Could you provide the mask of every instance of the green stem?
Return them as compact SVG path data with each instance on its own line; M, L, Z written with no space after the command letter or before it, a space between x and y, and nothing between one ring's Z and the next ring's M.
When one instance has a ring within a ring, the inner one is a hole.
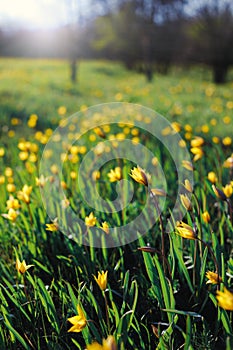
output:
M109 310L108 303L105 291L104 291L105 307L106 313L106 317L108 330L108 334L110 334L110 325L109 314Z
M150 190L150 192L154 201L156 210L158 215L161 229L161 248L162 260L164 271L166 271L165 254L165 232L161 215L158 204L157 198L155 194Z

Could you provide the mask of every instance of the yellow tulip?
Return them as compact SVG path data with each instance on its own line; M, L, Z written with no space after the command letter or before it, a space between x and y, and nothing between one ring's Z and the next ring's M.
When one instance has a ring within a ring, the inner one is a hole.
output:
M16 262L16 267L17 271L21 274L23 274L31 267L35 265L26 265L26 263L24 259L21 263L20 261L17 257Z
M19 215L17 211L16 211L12 208L10 208L7 214L1 214L3 217L13 222L13 224L16 220L18 216Z
M181 222L177 222L176 226L176 230L180 236L184 238L193 240L196 239L196 235L192 228L192 227L187 224L183 223L185 222L179 221Z
M214 184L218 181L217 174L216 176L215 172L212 171L208 173L207 177L209 181L213 184Z
M104 291L106 289L107 283L107 277L108 271L104 272L103 270L100 274L100 272L98 272L98 277L94 276L94 278L97 283L102 291Z
M90 214L90 215L85 217L85 224L90 227L95 226L96 224L97 219L96 218L93 213L92 211Z
M87 350L117 350L117 346L115 340L113 336L108 336L108 338L103 340L103 344L101 346L99 343L95 342L89 345L87 345Z
M147 174L146 174L144 170L138 166L137 165L137 169L135 166L132 170L131 168L131 172L130 176L137 182L146 186L148 186L148 177L151 177Z
M204 143L204 139L202 137L196 136L191 140L191 146L195 148L195 147L199 147L203 145Z
M203 157L203 153L204 154L202 149L198 147L193 147L189 150L194 154L194 159L193 157L194 162L195 162Z
M233 192L233 188L232 188L231 184L227 184L226 186L222 188L224 193L227 198L230 198Z
M233 311L233 293L229 291L226 287L224 287L224 291L217 291L216 300L217 298L218 304L222 309Z
M107 222L105 221L103 222L101 227L103 231L105 231L108 235L109 233L109 226Z
M216 197L224 201L228 200L227 199L226 195L218 188L214 185L212 185L213 192L215 193Z
M11 183L8 183L6 187L8 192L11 193L15 192L16 191L16 187L15 184Z
M109 181L111 182L115 182L121 180L122 178L122 171L120 167L116 167L115 169L111 169L109 173L106 175L109 177Z
M80 332L85 328L87 324L87 320L80 306L78 304L77 309L78 315L74 316L70 318L68 318L68 320L72 325L72 327L67 331L70 332Z
M232 152L231 156L226 159L223 165L225 168L233 168L233 154Z
M20 208L20 205L18 200L16 199L11 195L10 196L6 203L7 205L7 210L11 209L15 209L16 210Z
M21 191L19 191L17 196L18 198L19 199L28 204L30 203L30 195L32 190L32 186L24 185Z
M187 195L185 195L181 194L180 197L181 202L185 209L189 211L193 210L192 209L192 205L190 200Z
M187 179L185 179L184 186L187 191L191 193L193 192L193 188L189 180Z
M182 160L182 166L186 169L190 171L193 171L194 169L193 164L191 162L184 160Z
M210 216L208 212L209 211L204 211L202 214L202 218L205 223L209 223L210 221Z
M57 223L58 219L56 219L58 218L54 219L52 223L48 224L46 224L46 230L49 231L57 231L59 230L58 221Z
M207 284L217 284L221 282L222 282L222 278L216 273L215 272L207 271L206 274L206 278L208 279L206 283Z

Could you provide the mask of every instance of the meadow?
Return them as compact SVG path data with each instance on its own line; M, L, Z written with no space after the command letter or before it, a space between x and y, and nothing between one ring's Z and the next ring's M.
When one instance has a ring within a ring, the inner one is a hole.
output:
M65 60L0 59L0 250L0 349L86 349L90 350L219 349L231 350L233 346L232 326L233 310L233 242L232 215L233 180L232 113L233 107L232 82L222 85L212 84L209 70L199 67L173 68L167 76L156 74L149 84L141 73L125 70L121 63L102 61L80 61L78 68L78 82L72 84L69 79L69 65ZM146 112L140 105L147 107L168 119L155 127L151 112ZM137 228L133 227L133 239L120 229L134 222L142 211ZM132 143L124 158L120 153L121 144L127 140ZM94 209L99 195L105 199L106 206ZM138 105L130 109L121 108L121 101ZM131 157L130 149L137 150L137 161ZM152 156L140 152L138 145L142 145ZM177 161L182 169L182 182L179 176L179 168L174 168ZM106 162L98 168L99 159L106 157ZM128 205L118 210L118 200ZM116 107L107 108L111 102L120 102ZM178 202L182 215L173 209ZM67 118L79 111L78 115L67 122ZM159 141L153 134L154 129L161 137ZM84 172L84 179L79 180L80 172ZM125 111L127 120L120 119ZM92 158L86 158L93 148ZM178 159L173 160L173 148ZM53 132L59 126L58 134Z

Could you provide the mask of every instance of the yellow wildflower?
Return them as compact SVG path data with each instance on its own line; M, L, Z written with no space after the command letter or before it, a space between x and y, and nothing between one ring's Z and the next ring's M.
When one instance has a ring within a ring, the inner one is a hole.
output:
M6 203L7 203L7 210L11 209L11 208L16 210L20 208L20 205L18 200L16 199L11 195L10 196Z
M103 222L101 227L103 231L105 231L108 235L109 233L109 226L107 222L105 221Z
M55 218L52 223L48 224L46 224L46 230L49 231L57 231L59 230L58 219L59 218Z
M75 171L71 171L70 174L71 179L74 180L77 178L77 172Z
M231 185L232 184L226 184L228 185L224 185L226 186L222 188L224 193L227 198L231 197L232 193L233 193L233 189Z
M17 211L16 211L12 208L10 208L7 214L1 214L3 217L13 222L13 224L16 220L18 216L19 215Z
M78 315L74 316L70 318L68 318L68 320L72 325L72 327L67 331L70 332L80 332L85 328L87 324L87 320L83 312L83 311L79 305L77 305L77 309Z
M182 160L182 166L186 169L190 171L193 171L194 169L193 164L191 162L184 160Z
M16 262L16 267L17 271L21 274L23 274L31 267L35 265L26 265L26 263L24 259L21 263L20 261L17 257Z
M97 219L96 218L93 213L92 211L90 214L90 215L85 217L85 224L90 227L93 226L97 225L96 224Z
M111 182L115 182L121 180L122 178L122 171L120 167L116 167L115 169L111 169L109 173L106 175L109 177L109 181Z
M48 180L48 178L45 178L43 174L38 178L36 176L36 186L38 186L42 188L46 185L45 184Z
M208 212L209 211L204 211L202 214L202 218L205 223L209 223L210 221L210 216Z
M195 162L203 157L203 153L204 154L202 149L198 147L193 147L189 150L194 154L194 159L193 157L194 162Z
M4 184L5 182L5 176L4 175L0 175L0 184Z
M0 149L0 157L3 157L5 153L5 150L2 146Z
M9 167L8 166L5 170L5 176L8 177L12 177L13 175L13 170Z
M16 190L16 186L12 183L8 183L6 187L8 192L11 193L15 192Z
M97 283L102 291L104 291L106 289L107 283L107 277L108 271L104 272L103 270L100 274L100 272L98 272L98 277L94 276L94 278Z
M184 238L193 240L196 239L196 235L193 230L192 227L187 224L183 223L185 222L179 221L181 222L177 222L176 226L176 230L177 230L179 235Z
M233 168L233 154L232 152L231 156L226 159L223 165L225 168Z
M223 138L222 142L224 146L230 146L232 144L232 140L231 137L227 136L228 137Z
M199 136L195 136L191 141L191 147L195 147L194 148L202 146L204 144L204 140L203 138Z
M31 203L30 202L30 195L32 190L32 186L24 185L21 191L19 191L17 195L18 199L19 199L26 203L27 204Z
M60 106L57 111L60 116L62 116L66 114L67 108L64 106Z
M225 192L223 192L213 184L212 187L213 190L217 198L218 198L224 201L227 199L226 195L223 193Z
M193 192L193 188L189 180L187 179L185 179L184 186L187 191L191 193Z
M216 273L215 272L207 271L206 274L206 278L208 279L206 283L207 284L217 284L221 282L222 282L222 278Z
M161 197L166 197L167 193L166 194L165 190L157 188L153 188L155 189L151 189L151 192L155 195Z
M95 133L100 137L105 139L106 137L105 133L104 133L100 127L96 127L94 130Z
M181 194L180 197L181 202L185 209L189 211L193 210L192 209L192 205L190 200L187 195L185 195Z
M151 177L147 174L146 174L144 170L138 166L137 165L137 169L135 166L132 170L131 168L131 172L130 176L137 182L146 186L148 186L148 177Z
M218 304L219 306L226 310L228 310L233 311L233 293L229 291L226 287L224 287L224 291L217 291L216 300L217 298Z
M87 350L117 350L117 346L115 340L113 336L108 336L108 338L103 340L103 344L101 346L99 343L95 342L89 345L87 345Z
M100 171L96 170L97 171L93 171L92 176L93 181L98 181L96 180L100 179L100 174L101 176Z
M23 161L27 160L29 156L29 153L26 151L23 151L19 152L19 159Z
M215 172L212 171L208 173L207 177L209 181L213 184L214 184L218 181L217 174L216 176Z

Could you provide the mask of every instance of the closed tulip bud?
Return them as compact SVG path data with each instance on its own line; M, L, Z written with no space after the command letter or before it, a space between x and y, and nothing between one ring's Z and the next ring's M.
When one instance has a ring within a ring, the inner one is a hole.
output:
M182 205L184 206L186 210L191 211L192 209L192 204L190 200L187 196L188 195L182 195L181 193L180 197Z
M212 188L217 198L222 199L220 200L226 201L227 199L226 195L218 188L214 185L212 185Z
M202 218L205 223L209 223L210 221L210 216L208 212L209 211L206 211L202 213Z
M184 186L187 191L191 193L193 192L193 188L189 180L187 179L185 179Z
M212 171L208 173L207 177L209 181L213 184L215 184L218 180L217 176L216 175L213 171Z
M201 137L198 136L194 137L191 141L191 147L201 147L204 143L204 139Z

